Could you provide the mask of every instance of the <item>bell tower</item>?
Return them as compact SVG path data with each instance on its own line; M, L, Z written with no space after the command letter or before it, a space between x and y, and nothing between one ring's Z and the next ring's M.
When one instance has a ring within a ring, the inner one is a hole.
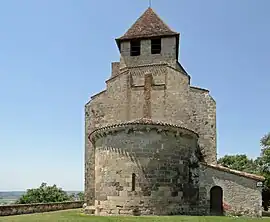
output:
M116 39L117 44L120 51L121 56L120 63L120 68L136 66L141 65L169 63L171 66L175 67L178 62L178 58L179 38L180 34L171 30L160 18L153 10L150 6L135 23L131 27L124 35Z

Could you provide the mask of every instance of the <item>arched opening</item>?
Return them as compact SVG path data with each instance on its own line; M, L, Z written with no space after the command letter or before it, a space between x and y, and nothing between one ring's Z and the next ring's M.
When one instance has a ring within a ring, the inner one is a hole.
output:
M210 193L210 209L211 215L215 215L219 216L223 215L223 192L222 188L218 186L215 186L211 188Z
M136 191L135 190L136 183L135 185L136 174L134 172L132 175L132 191Z

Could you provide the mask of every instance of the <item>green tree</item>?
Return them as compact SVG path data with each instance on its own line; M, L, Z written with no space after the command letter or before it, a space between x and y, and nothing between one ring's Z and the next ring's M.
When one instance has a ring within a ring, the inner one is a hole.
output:
M76 201L77 198L75 193L72 193L72 195L71 193L69 197L71 201Z
M20 197L18 201L15 203L20 204L42 203L59 202L69 201L71 199L70 198L67 193L60 188L59 189L56 185L50 186L49 187L46 183L42 183L40 187L35 189L28 189L26 193Z
M78 192L80 193L75 194L77 193L73 193L70 195L70 199L73 201L83 201L84 199L84 193L82 192Z
M84 193L83 192L79 192L77 195L79 200L82 201L84 200Z
M258 168L256 160L250 159L246 156L248 155L241 154L237 154L239 155L226 155L218 160L218 164L220 164L224 166L235 170L248 172L249 173L258 173Z
M262 149L263 148L270 148L270 132L264 136L263 137L260 142L261 142Z
M261 147L261 155L254 160L250 159L245 155L227 155L223 157L218 160L218 163L222 165L230 168L233 169L250 173L261 175L265 177L264 186L262 192L262 197L264 210L268 210L268 206L270 205L270 133L269 133L262 137L260 141Z
M263 190L262 194L263 204L264 210L268 210L268 208L270 204L270 133L269 133L262 137L262 138L260 142L261 146L261 153L260 157L257 158L257 163L259 166L260 170L260 174L264 176L265 178Z

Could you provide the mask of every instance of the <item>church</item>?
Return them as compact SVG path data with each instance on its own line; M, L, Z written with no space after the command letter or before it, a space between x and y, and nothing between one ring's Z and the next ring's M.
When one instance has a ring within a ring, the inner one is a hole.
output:
M233 170L217 164L216 129L216 103L210 94L209 90L191 85L191 77L185 70L178 59L180 39L180 34L174 31L149 7L127 31L124 35L115 40L120 53L120 61L111 63L111 75L106 81L106 89L91 97L90 101L85 106L85 195L86 203L85 212L89 214L102 215L244 215L259 217L262 215L262 198L261 193L264 177Z

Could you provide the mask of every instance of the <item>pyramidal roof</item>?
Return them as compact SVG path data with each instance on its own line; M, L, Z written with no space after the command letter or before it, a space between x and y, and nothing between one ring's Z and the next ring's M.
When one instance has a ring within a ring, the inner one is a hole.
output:
M136 38L144 38L158 36L164 36L179 35L179 33L172 31L161 19L153 10L153 9L149 7L142 15L131 27L123 36L117 39L118 40L126 40Z

